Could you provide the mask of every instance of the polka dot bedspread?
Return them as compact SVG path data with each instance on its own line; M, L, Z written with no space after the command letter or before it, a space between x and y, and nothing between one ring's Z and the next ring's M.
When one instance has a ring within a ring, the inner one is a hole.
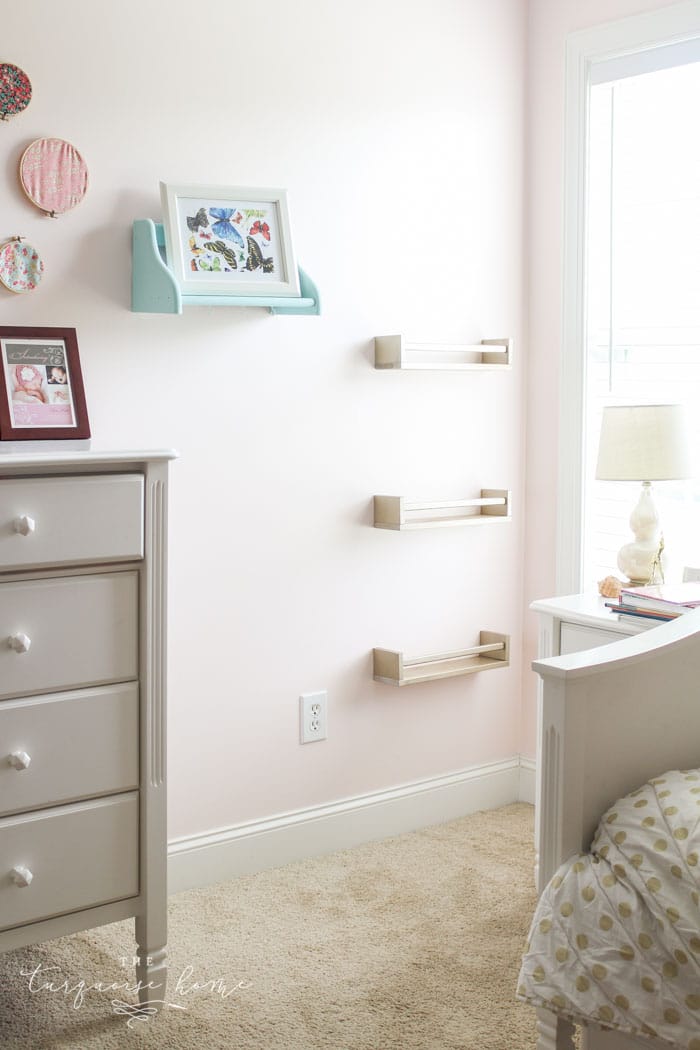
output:
M687 1050L700 1050L700 769L666 772L614 804L601 818L589 854L574 856L561 865L539 900L518 982L517 997L536 1006L544 1006L576 1022L591 1020L604 1027L656 1038Z

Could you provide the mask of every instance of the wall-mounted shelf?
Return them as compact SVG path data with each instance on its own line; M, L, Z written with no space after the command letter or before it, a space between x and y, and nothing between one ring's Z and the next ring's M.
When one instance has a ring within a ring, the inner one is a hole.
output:
M375 369L421 370L509 370L512 365L512 339L483 340L478 344L450 344L409 342L401 335L375 336Z
M403 496L374 495L374 527L398 531L436 527L470 525L511 521L511 494L509 490L495 489L482 489L479 498L456 500L410 500Z
M506 667L509 663L509 636L482 630L479 637L479 645L462 651L407 659L403 653L382 649L373 649L373 677L377 681L396 686L401 686Z
M222 296L182 294L173 274L165 263L165 245L163 225L148 219L133 222L132 287L132 312L181 314L184 306L250 306L268 309L273 314L320 315L320 295L314 283L303 270L299 268L301 297Z

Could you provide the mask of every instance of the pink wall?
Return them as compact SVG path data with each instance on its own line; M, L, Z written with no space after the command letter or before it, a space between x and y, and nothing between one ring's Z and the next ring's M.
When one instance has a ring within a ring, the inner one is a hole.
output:
M560 292L563 63L566 33L585 25L660 5L636 0L530 0L505 0L359 0L348 6L320 0L268 0L263 6L210 0L203 37L187 0L153 6L134 0L96 10L91 0L15 5L3 18L4 57L28 70L35 89L30 108L2 129L6 161L0 191L4 235L25 234L43 250L47 272L39 292L22 297L0 292L0 323L76 326L96 443L118 446L176 446L183 456L173 469L169 744L171 836L186 835L385 788L534 749L532 676L521 665L525 475L529 526L524 588L526 601L553 591ZM129 311L131 221L160 214L158 181L288 187L298 258L322 289L321 318L272 318L260 311L190 307L182 317L136 316ZM505 526L395 534L370 528L373 493L465 497L482 487L512 487L516 520ZM510 334L516 341L515 367L509 375L377 373L371 366L373 335L401 331L419 340L455 341ZM398 691L372 682L370 652L375 645L416 653L459 649L475 641L481 628L505 631L514 639L513 665L507 670ZM90 193L75 211L50 222L25 201L13 175L23 148L40 134L66 137L82 151L91 169ZM306 748L298 745L297 696L324 687L330 696L329 740ZM528 613L526 660L533 656L535 624ZM103 47L85 47L84 32L99 29ZM527 476L524 450L526 382L529 411ZM530 300L531 348L525 347L527 293ZM528 36L530 51L528 98L524 98ZM527 177L522 163L526 133L530 143ZM521 727L521 681L527 698Z
M556 538L557 444L561 336L563 175L564 147L564 77L566 38L570 32L669 5L659 0L530 0L528 35L527 211L526 246L529 316L529 347L527 389L527 481L526 546L524 589L525 609L532 600L554 595ZM521 753L535 755L536 678L529 668L537 647L537 626L535 613L524 613L523 709Z
M96 444L177 447L182 457L173 467L170 599L170 834L186 835L390 787L517 754L520 712L524 336L522 270L525 5L518 0L356 0L349 5L319 0L266 0L261 4L211 0L198 18L189 0L95 6L93 0L36 1L3 14L3 55L28 71L35 90L29 109L2 128L1 234L26 233L44 252L47 270L39 292L21 297L0 291L0 323L76 326ZM135 315L129 312L131 222L137 217L160 217L158 181L287 187L298 259L320 286L324 309L320 318L271 317L261 310L187 308L183 316ZM373 493L458 497L476 495L481 487L513 488L516 513L512 524L400 534L371 528ZM474 645L482 628L510 633L515 643L511 668L399 691L372 681L370 652L377 645L419 654ZM515 339L516 363L511 373L384 373L372 368L372 337L402 331L415 339L455 342L508 335ZM72 140L90 164L91 186L84 204L53 222L25 201L15 181L16 162L27 143L43 134ZM298 742L298 694L329 690L329 740L302 748Z

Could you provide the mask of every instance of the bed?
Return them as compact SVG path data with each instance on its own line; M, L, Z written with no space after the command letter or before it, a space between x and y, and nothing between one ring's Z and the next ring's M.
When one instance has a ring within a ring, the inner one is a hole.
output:
M537 1007L539 1050L573 1050L575 1025L582 1025L583 1050L700 1050L700 984L693 975L700 973L700 870L697 847L700 823L700 609L654 629L599 648L534 663L542 682L538 735L538 775L536 809L537 886L541 895L517 994ZM569 939L574 950L565 967L569 994L552 994L547 971L562 943L555 938L550 916L559 916L568 885L571 900L578 898L596 933L589 938L580 923ZM629 1016L615 1005L626 1000L622 974L600 961L619 957L623 947L622 961L637 984L647 978L646 1016L653 1003L654 1023L630 1025ZM671 956L646 956L637 942L651 922L670 939ZM676 869L668 881L681 904L670 904L656 888L656 876L646 862ZM646 926L630 930L633 941L620 943L619 908L635 922L644 910ZM616 921L607 938L598 909L600 899ZM648 836L644 846L635 846L627 836L631 823ZM682 997L678 1010L669 1005L666 986ZM596 968L592 977L576 967L585 963ZM655 980L656 965L665 989ZM657 835L660 820L664 825L664 836ZM675 981L686 981L678 994Z

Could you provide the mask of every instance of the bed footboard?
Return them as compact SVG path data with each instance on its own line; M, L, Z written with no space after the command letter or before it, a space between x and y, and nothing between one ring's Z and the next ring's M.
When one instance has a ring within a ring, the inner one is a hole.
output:
M658 627L596 649L535 662L532 667L540 674L543 684L538 733L537 831L538 889L540 893L560 863L574 852L587 850L600 817L609 805L653 776L673 768L700 767L700 609Z
M543 686L539 715L538 744L537 818L538 892L542 891L560 864L574 853L588 851L597 825L604 811L615 801L664 771L700 767L700 609L653 629L593 650L535 662L532 667L541 675ZM647 1050L670 1045L603 1030L592 1024L584 1033L583 1050ZM538 1050L573 1050L571 1024L545 1009L538 1009Z

